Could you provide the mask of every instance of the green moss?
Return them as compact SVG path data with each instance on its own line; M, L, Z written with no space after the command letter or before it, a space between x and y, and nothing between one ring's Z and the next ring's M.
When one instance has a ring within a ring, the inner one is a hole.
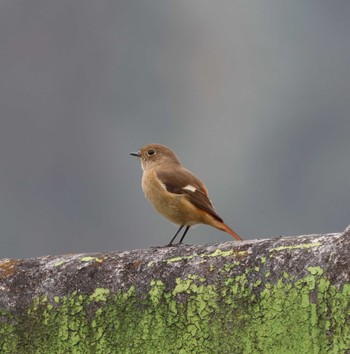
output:
M217 284L207 284L206 278L192 274L176 279L174 286L170 288L160 279L151 280L148 293L140 295L138 289L131 287L127 291L114 293L105 288L98 288L91 294L83 294L76 291L64 297L55 296L52 300L45 296L37 297L24 314L16 316L4 311L0 311L0 349L1 353L126 353L215 353L346 353L350 345L350 283L339 289L332 285L320 267L308 267L309 274L297 280L286 272L276 281L263 284L269 273L262 273L258 266L239 275L234 275L232 268L226 268L226 277L222 271Z
M248 255L248 251L241 251L231 250L225 251L218 249L211 253L197 254L196 254L184 256L180 256L167 259L162 262L167 263L171 263L178 262L191 259L195 257L206 259L210 257L217 257L240 256L244 256ZM152 261L148 263L148 266L151 266L155 263Z
M246 255L249 253L246 251L242 251L230 250L224 251L217 248L213 253L205 255L207 257L215 257L219 256L223 257L239 255Z
M261 263L264 264L265 264L267 259L265 258L267 257L262 256L261 258L260 256Z
M98 258L90 256L87 256L80 259L82 262L87 262L92 261L98 259Z
M321 244L323 243L317 242L314 243L300 244L288 246L282 246L271 249L270 252L276 252L288 249L292 250L295 249L304 249L316 247L323 245Z
M318 267L308 267L307 270L313 275L322 275L324 272L322 268Z
M68 261L64 260L60 260L62 261L58 261L53 265L56 267L57 267L66 263Z
M90 295L89 300L92 301L98 302L99 301L106 301L110 292L110 290L105 288L96 288L93 294Z

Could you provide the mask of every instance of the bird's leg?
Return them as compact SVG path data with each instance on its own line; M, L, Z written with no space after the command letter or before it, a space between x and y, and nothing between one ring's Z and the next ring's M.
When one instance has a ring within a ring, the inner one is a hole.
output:
M168 247L172 246L172 244L175 239L184 226L185 225L181 225L180 227L174 236L171 240L169 244L167 245Z
M186 234L188 231L190 227L191 226L187 226L180 240L179 244L182 244L183 239L184 239Z

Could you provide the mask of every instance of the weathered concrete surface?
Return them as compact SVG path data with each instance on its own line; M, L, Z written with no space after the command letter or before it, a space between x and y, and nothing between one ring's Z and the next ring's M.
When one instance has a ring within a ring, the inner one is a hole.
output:
M0 353L229 353L350 353L350 227L344 233L281 238L200 246L184 246L124 252L54 256L22 260L0 260Z

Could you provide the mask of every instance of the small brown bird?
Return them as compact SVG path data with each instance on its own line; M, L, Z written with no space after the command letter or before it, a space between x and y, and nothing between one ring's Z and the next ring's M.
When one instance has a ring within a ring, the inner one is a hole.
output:
M196 224L206 224L228 233L236 239L242 241L242 239L230 228L226 225L216 212L211 202L208 197L208 191L204 184L188 170L183 167L175 153L166 146L158 144L150 144L141 148L138 152L131 153L129 154L140 158L143 171L142 182L142 188L145 195L157 211L172 222L181 226L167 246L171 246L176 237L185 225L185 230L179 242L181 244L190 227Z

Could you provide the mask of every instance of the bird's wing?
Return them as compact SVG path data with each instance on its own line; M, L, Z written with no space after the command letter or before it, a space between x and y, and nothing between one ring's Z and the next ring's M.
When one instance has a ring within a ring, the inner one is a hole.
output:
M222 222L223 220L219 217L214 208L211 202L208 197L208 192L206 188L202 182L189 171L182 167L170 170L163 169L156 172L157 176L161 182L168 192L180 195L184 195L191 204L207 212L211 215L216 219Z

